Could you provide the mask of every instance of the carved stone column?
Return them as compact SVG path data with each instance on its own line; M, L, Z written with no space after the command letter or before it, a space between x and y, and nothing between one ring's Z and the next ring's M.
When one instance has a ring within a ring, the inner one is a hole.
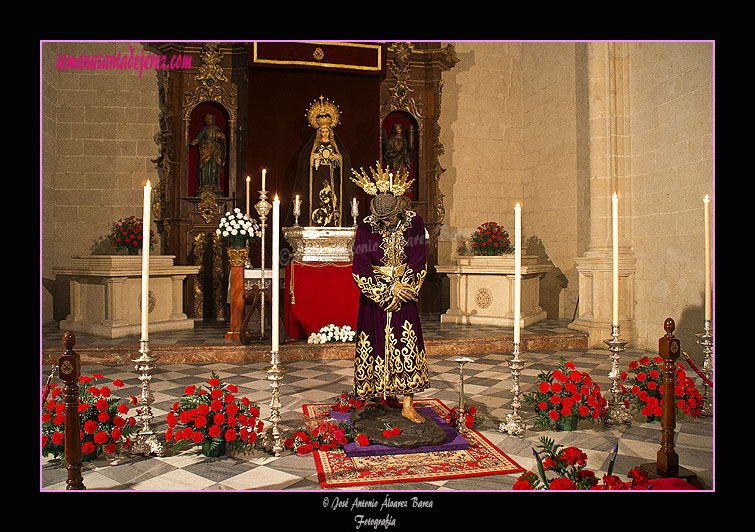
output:
M615 191L619 197L619 319L623 339L631 341L637 338L634 310L634 276L636 259L631 246L632 239L630 169L629 78L629 47L624 43L591 43L588 47L587 67L589 87L589 150L590 242L585 255L575 259L579 276L579 302L577 318L568 327L588 332L590 347L603 347L603 341L611 337L612 305L612 236L611 197Z

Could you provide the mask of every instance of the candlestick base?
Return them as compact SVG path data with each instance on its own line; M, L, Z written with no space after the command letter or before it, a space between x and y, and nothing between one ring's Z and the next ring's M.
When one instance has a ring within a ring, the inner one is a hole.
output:
M608 376L612 380L611 389L612 398L609 400L607 414L604 420L604 424L609 425L624 424L631 424L633 420L630 410L626 406L621 398L620 375L618 364L620 357L620 353L626 350L627 342L619 339L620 329L619 325L612 325L612 339L604 341L611 353L610 357L612 365L611 370Z
M702 371L706 378L712 382L713 374L713 345L712 324L711 320L705 320L704 333L695 335L698 337L697 343L703 347L704 359ZM713 406L712 389L703 380L703 404L701 408L700 416L708 417L713 415Z
M271 411L270 421L272 426L266 434L265 441L263 445L266 451L270 452L276 456L280 456L284 449L284 444L279 424L282 419L280 413L281 406L280 399L280 390L281 382L286 371L284 367L279 364L279 350L271 351L271 366L266 370L267 378L270 382L272 393L271 401L270 405Z
M152 372L159 357L152 354L148 340L140 339L140 356L132 360L139 375L139 379L142 384L141 393L137 404L142 408L137 408L137 418L142 426L132 440L129 449L132 454L141 454L145 456L152 454L159 456L166 456L171 454L163 442L159 441L157 432L153 424L153 415L151 407L154 400L150 387Z
M514 382L512 388L513 397L512 400L512 412L506 415L506 421L499 424L498 432L505 432L511 435L522 437L526 429L526 426L518 411L522 404L520 398L520 378L521 372L525 366L526 360L519 357L520 351L520 343L516 341L513 345L513 358L507 362L512 374Z
M455 359L455 361L459 366L459 404L457 416L453 421L455 429L461 434L467 433L469 429L466 425L466 409L464 397L464 391L463 370L464 364L474 362L471 358L465 357Z

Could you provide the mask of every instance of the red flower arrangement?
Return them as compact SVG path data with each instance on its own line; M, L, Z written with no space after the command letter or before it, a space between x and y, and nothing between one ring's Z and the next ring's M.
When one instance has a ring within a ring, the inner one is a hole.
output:
M622 391L626 402L630 403L650 421L661 418L662 412L663 386L662 357L658 356L653 358L643 357L638 361L630 361L629 368L634 375L629 385L622 385ZM676 411L681 414L688 414L695 418L700 415L703 400L692 379L687 377L683 363L677 362L675 376L675 391ZM628 373L624 371L620 376L622 381L627 381Z
M356 398L353 392L343 392L334 405L333 410L343 413L347 413L353 411L361 409L365 406L365 402L357 399ZM398 408L402 406L402 403L394 396L390 396L379 400L379 404L384 404L393 408Z
M285 448L290 449L300 455L304 455L312 452L316 450L323 451L329 451L339 449L348 442L346 435L350 429L344 424L336 424L323 421L314 426L310 429L306 427L301 427L294 432L294 437L286 439L284 443Z
M462 411L454 407L446 417L446 421L450 424L455 427L462 421L467 428L476 428L482 424L484 420L483 416L479 415L475 406L471 406Z
M132 216L121 219L114 223L110 234L108 237L113 247L117 250L125 250L130 254L137 254L143 247L143 220ZM151 250L156 241L153 236L153 231L150 229L150 239L149 246Z
M104 453L115 455L130 444L130 436L138 429L134 416L127 417L129 407L114 396L109 386L98 387L94 384L104 376L96 373L91 376L79 376L79 403L78 407L83 460L91 460ZM43 394L42 423L42 455L61 459L65 454L65 405L63 399L62 389L49 378ZM121 380L114 380L111 385L117 388L125 386ZM131 402L136 405L135 397Z
M389 438L400 435L401 431L399 427L394 426L390 426L386 421L384 424L384 429L382 433L383 437Z
M213 371L211 377L207 382L208 386L189 386L184 390L184 394L167 415L168 429L165 436L167 441L174 441L174 451L178 451L186 444L201 446L202 453L208 456L221 455L224 448L246 448L253 447L264 425L259 419L260 413L258 406L252 403L245 397L239 399L234 395L239 391L236 386L224 383Z
M573 363L561 356L558 368L554 372L540 372L536 390L524 395L526 401L534 406L536 415L535 426L549 428L552 422L556 424L556 429L573 428L579 420L586 419L592 422L606 415L607 400L601 394L599 385L593 381L588 373L578 371Z
M648 479L642 471L635 469L628 471L631 482L625 483L612 473L618 449L618 442L614 448L607 473L602 477L602 485L593 471L586 469L587 461L587 455L575 446L564 447L547 437L541 437L540 453L533 449L533 453L537 462L538 474L527 472L519 476L512 489L517 490L638 490L650 489ZM551 472L551 479L546 473Z
M509 253L513 250L508 232L500 225L491 221L483 224L473 233L471 239L473 254L487 256L494 256Z

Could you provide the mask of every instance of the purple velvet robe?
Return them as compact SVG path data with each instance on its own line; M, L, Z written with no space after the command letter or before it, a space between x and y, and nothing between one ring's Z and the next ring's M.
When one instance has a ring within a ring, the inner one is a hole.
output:
M357 320L354 374L354 391L357 398L364 400L375 397L411 394L422 391L429 386L427 362L417 302L409 300L391 313L390 328L386 328L388 313L384 310L392 300L391 287L397 281L408 283L418 295L427 272L426 255L426 233L422 218L412 211L406 211L406 221L401 221L394 231L380 229L371 215L358 225L354 245L352 273L361 293ZM386 344L389 354L386 367Z

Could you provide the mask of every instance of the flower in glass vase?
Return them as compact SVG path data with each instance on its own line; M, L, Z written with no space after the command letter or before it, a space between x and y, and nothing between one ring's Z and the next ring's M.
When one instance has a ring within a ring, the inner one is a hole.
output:
M513 249L508 232L501 226L495 222L490 221L485 223L478 227L472 235L471 240L473 255L492 256L501 255L505 253L511 253Z
M227 239L232 247L244 247L247 241L252 242L260 238L262 233L259 224L247 214L242 212L239 208L234 208L233 211L226 212L225 216L220 220L219 225L216 231L217 235Z
M138 429L134 416L127 416L129 407L114 396L110 386L97 386L96 384L103 376L95 372L90 376L80 375L79 380L79 403L78 407L83 460L91 460L104 453L115 455L130 444L130 436ZM65 454L65 407L62 390L57 384L50 383L45 388L42 411L42 455L61 459ZM116 379L111 385L117 388L124 385L122 381Z
M174 451L178 451L186 444L199 446L205 456L215 456L223 454L224 449L253 449L264 424L259 418L260 414L259 407L245 398L237 398L238 387L224 383L213 371L206 385L198 386L191 385L184 389L184 394L173 406L172 410L167 414L168 428L165 436L167 441L174 441Z
M636 361L631 361L628 368L633 375L630 380L628 372L623 372L620 379L627 384L622 384L622 392L626 400L649 421L660 419L662 414L663 382L662 358L658 356L653 358L643 357ZM676 411L680 414L688 414L695 418L700 415L703 400L692 379L687 376L683 364L676 362L675 377L675 384L674 382Z
M607 400L601 394L599 385L593 381L588 373L576 370L574 363L561 357L557 369L552 372L541 372L538 378L537 387L534 391L524 395L526 401L534 406L536 415L535 426L549 428L553 422L557 430L573 430L581 419L586 419L592 422L606 415Z
M126 250L128 254L135 255L143 248L143 220L134 216L120 219L113 224L111 232L108 236L108 239L115 250ZM150 228L150 236L149 249L152 249L156 242L153 232Z

